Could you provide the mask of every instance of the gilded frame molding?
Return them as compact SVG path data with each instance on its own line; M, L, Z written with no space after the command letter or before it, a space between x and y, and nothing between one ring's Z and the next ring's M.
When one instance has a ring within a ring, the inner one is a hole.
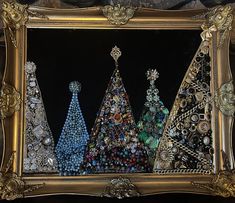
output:
M4 154L1 166L0 192L2 199L13 199L21 197L29 197L60 194L76 194L113 197L121 198L135 196L174 192L181 192L218 195L226 197L235 195L235 185L234 160L232 148L232 134L234 106L234 89L232 83L232 76L229 64L229 45L230 41L229 32L232 28L232 21L233 17L231 8L225 6L207 11L200 10L182 11L164 11L158 10L125 8L118 5L114 7L110 6L102 8L98 7L81 9L54 9L24 6L16 3L10 3L4 2L2 18L5 28L5 36L7 51L6 64L0 97L2 125L4 134ZM211 50L213 63L212 78L213 87L211 92L215 94L213 117L214 145L215 151L214 165L215 169L212 174L167 174L163 175L155 174L108 174L68 177L63 177L55 175L24 175L22 171L24 136L24 104L25 86L24 67L27 56L27 28L44 28L103 29L144 29L148 30L155 29L164 30L168 29L193 30L204 29L202 38L212 40Z

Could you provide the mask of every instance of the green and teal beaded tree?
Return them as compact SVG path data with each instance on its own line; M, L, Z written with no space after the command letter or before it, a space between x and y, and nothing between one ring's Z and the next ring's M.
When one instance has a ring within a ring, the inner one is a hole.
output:
M149 168L147 153L142 143L138 141L137 132L137 127L134 120L128 97L119 72L117 59L121 56L121 51L115 46L112 50L111 55L114 59L116 63L116 67L110 81L94 125L91 132L91 136L83 166L84 174L97 173L126 173L145 172L149 172L150 166Z
M81 89L81 85L78 81L74 81L69 84L69 88L72 93L72 99L69 108L67 116L63 129L56 147L56 152L58 164L60 175L75 175L79 174L80 165L83 161L85 149L88 141L89 137L86 126L80 107L78 99L78 94Z
M149 159L149 163L153 166L156 152L159 142L159 140L163 133L164 127L166 123L169 112L168 110L160 99L158 94L159 92L155 85L155 80L159 77L159 73L155 70L148 70L147 73L147 78L150 82L150 86L148 90L147 91L146 100L142 114L139 121L137 125L139 130L139 134L138 136L139 140L143 142L146 147Z

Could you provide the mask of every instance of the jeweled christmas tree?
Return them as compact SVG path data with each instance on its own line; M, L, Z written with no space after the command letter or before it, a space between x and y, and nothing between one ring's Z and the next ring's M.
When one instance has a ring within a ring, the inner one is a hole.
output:
M133 117L131 108L128 97L121 78L118 67L118 59L121 55L121 51L116 46L112 49L111 56L114 58L116 66L110 81L100 109L91 133L91 138L84 163L82 169L84 174L89 173L121 173L144 172L148 172L149 168L147 154L142 143L139 142L137 135L137 128Z
M158 96L159 90L156 88L155 83L156 79L159 77L159 73L154 69L147 71L147 78L150 82L150 86L148 90L147 89L146 101L144 105L144 108L140 119L138 123L139 134L138 136L139 140L143 142L146 147L146 148L148 155L150 164L153 166L156 155L156 150L158 146L160 137L162 136L165 124L166 123L169 112L168 110L160 99L159 94Z
M26 126L25 139L24 162L24 172L29 173L29 172L36 173L40 173L57 172L57 162L55 157L54 148L54 142L51 130L48 123L41 93L37 80L35 70L36 72L36 65L32 62L27 62L25 66L26 80L26 99L25 106Z
M56 152L58 163L58 168L61 175L76 175L80 173L79 171L81 163L83 162L85 149L88 141L89 137L86 126L80 107L78 99L78 94L81 90L81 85L78 81L74 81L69 84L69 88L72 93L72 99L69 108L67 116L63 129L56 147Z

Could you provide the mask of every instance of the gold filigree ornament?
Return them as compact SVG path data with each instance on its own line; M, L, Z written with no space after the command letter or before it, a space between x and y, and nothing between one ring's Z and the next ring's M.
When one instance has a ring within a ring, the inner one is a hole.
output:
M102 192L102 196L107 197L116 198L121 199L129 197L133 197L140 196L140 194L137 189L137 187L127 178L122 177L118 177L111 180L109 185L106 188L104 192L103 194Z
M5 170L1 171L0 174L0 195L1 199L12 200L19 198L23 198L26 192L27 193L33 191L40 188L44 186L44 184L38 185L26 185L25 181L15 173L14 174L11 170L13 162L14 155L13 153L9 161Z
M223 158L224 162L224 166L225 170L221 171L217 174L216 173L214 177L211 182L211 183L204 184L192 182L193 185L199 188L208 190L212 195L215 195L225 197L235 197L235 169L231 169L230 164L226 155L225 152L222 151Z
M122 6L119 4L113 6L112 5L108 5L103 7L102 10L104 15L108 20L111 24L119 26L128 23L128 21L132 18L134 14L136 9L131 7L126 7Z
M172 151L173 143L166 137L162 137L161 139L161 143L164 143L159 145L159 149L157 151L156 158L154 166L154 171L157 170L168 169L172 169L172 162L174 159L173 153Z
M20 109L21 101L21 96L20 94L15 88L8 84L4 83L3 82L2 88L0 94L0 117L1 119L5 119L5 118L10 116L14 114L14 112L19 110Z
M42 18L46 18L45 16L38 13L30 10L28 5L22 5L14 1L8 2L4 1L2 4L2 19L4 26L4 28L8 30L10 35L11 40L14 46L17 48L16 30L20 29L23 26L27 23L29 16L34 17Z
M233 116L235 111L235 100L234 87L232 81L229 82L224 84L223 84L217 92L216 91L215 97L215 101L216 105L220 110L222 113L228 116Z
M203 39L209 41L212 36L212 32L218 31L220 36L219 45L218 43L218 48L222 46L225 40L229 35L229 31L232 30L232 26L233 16L232 12L233 12L232 8L230 5L226 5L224 6L218 6L214 8L209 9L208 12L198 15L193 18L198 19L206 18L204 19L206 19L204 23L203 23L201 27L202 27L203 31L201 35Z

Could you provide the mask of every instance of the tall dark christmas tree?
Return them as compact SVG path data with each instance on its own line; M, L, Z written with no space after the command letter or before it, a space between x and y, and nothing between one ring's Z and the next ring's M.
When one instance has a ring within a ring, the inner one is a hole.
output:
M67 116L63 129L56 147L56 152L58 163L58 167L61 175L75 175L79 174L80 165L83 161L85 149L88 141L89 137L86 126L80 107L78 99L78 94L81 89L81 84L76 81L70 82L69 88L72 93L72 99L69 108Z
M144 172L148 172L149 168L147 154L142 143L139 142L137 135L137 128L132 113L128 97L121 78L118 67L118 59L121 55L121 51L115 46L112 50L111 55L115 61L116 67L110 81L95 123L91 133L91 139L87 150L86 159L84 160L84 164L82 168L84 174L95 173L125 173Z
M138 126L139 131L139 135L138 136L139 140L143 142L147 149L146 148L148 155L150 164L153 166L156 155L156 151L158 146L160 137L162 136L165 124L166 123L169 112L167 108L165 107L158 94L159 92L155 85L155 80L159 77L159 73L155 70L148 70L147 73L147 78L150 82L150 86L148 90L147 91L146 100L142 114L137 126Z

